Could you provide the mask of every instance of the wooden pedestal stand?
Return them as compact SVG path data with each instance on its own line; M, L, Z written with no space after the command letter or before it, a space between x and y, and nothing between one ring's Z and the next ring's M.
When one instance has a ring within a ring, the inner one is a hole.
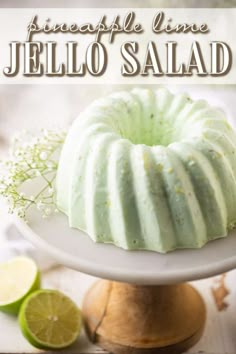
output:
M87 331L91 341L113 353L118 354L150 354L154 353L161 354L173 354L182 353L198 341L203 331L206 315L205 305L200 295L193 287L186 283L176 285L148 286L141 286L104 280L100 280L92 286L85 297L83 308L84 319Z

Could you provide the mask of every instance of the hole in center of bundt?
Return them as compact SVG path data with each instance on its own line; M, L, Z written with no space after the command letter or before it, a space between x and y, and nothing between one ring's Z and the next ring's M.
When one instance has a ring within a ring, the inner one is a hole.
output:
M173 126L165 117L160 114L152 113L138 117L134 117L127 122L128 120L124 121L120 120L116 128L118 133L124 138L129 140L134 144L144 144L150 146L160 145L163 146L168 146L173 140L174 131Z

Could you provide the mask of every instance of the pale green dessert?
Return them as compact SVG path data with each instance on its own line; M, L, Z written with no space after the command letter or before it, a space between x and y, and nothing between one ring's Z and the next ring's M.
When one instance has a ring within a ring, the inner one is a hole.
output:
M187 95L182 94L174 95L164 88L154 91L143 89L135 89L130 92L120 92L95 102L84 111L73 124L66 139L60 159L57 180L57 204L59 209L68 215L70 226L84 231L96 242L112 243L125 249L144 249L165 252L179 248L198 248L211 240L226 236L236 221L236 134L226 120L223 112L211 107L203 100L193 102Z

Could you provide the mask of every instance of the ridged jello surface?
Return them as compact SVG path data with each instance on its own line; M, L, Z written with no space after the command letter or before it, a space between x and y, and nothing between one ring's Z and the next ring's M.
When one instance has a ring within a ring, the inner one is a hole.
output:
M144 249L165 252L178 248L197 248L209 241L227 235L228 229L232 228L236 222L236 135L226 120L223 112L211 107L203 100L193 102L186 94L173 95L166 88L155 91L143 89L135 89L129 92L120 92L95 102L75 120L69 132L61 154L57 177L57 204L60 210L68 215L70 226L85 231L95 242L109 242L126 249Z

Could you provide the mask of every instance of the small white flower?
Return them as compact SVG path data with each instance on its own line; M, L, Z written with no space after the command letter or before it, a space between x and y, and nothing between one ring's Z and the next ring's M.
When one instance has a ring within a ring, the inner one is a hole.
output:
M45 161L47 159L48 155L46 151L42 151L39 156L42 161Z
M52 161L51 163L50 161L46 163L46 165L48 169L52 169L53 167Z
M21 207L17 209L17 215L20 217L24 217L25 216L25 212L24 207Z
M13 183L13 179L11 178L7 178L5 181L6 185L11 186Z
M54 193L54 189L52 188L48 188L48 194L51 195Z
M41 175L41 172L38 170L35 171L35 176L38 177L42 176Z
M46 208L45 211L45 215L47 216L51 215L52 211L52 209L50 208Z
M37 203L37 209L40 211L42 211L44 207L44 205L41 200Z
M17 158L17 162L21 162L25 160L25 158L21 153Z
M17 156L17 157L21 155L22 153L20 149L17 149L15 152L15 156Z
M49 136L49 131L46 129L44 129L43 132L44 136L47 137Z

